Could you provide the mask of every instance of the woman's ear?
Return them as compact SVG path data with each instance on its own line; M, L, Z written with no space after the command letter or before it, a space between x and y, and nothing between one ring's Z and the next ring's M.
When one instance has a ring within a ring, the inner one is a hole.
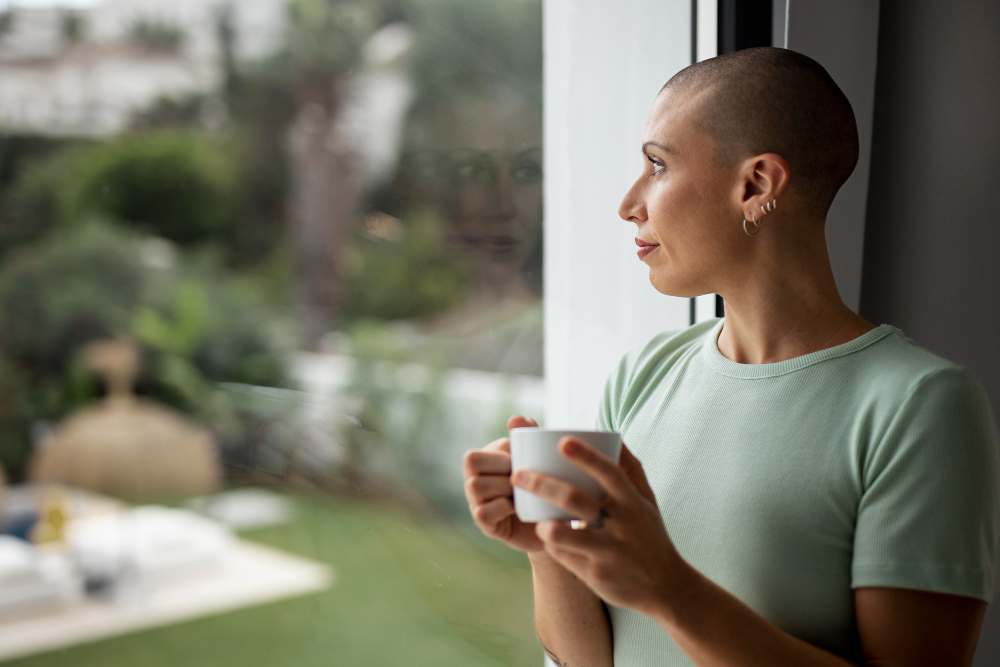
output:
M789 166L785 159L776 153L765 153L747 159L744 163L744 173L742 194L740 204L742 209L752 215L768 202L779 199L787 187L791 174Z

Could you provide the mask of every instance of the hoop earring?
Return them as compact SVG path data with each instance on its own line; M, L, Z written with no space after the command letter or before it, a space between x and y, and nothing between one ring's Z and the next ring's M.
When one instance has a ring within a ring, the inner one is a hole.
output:
M747 228L747 221L744 217L743 224L744 230L747 234L752 236L757 234L762 225L764 216L776 209L776 199L772 199L772 200L761 206L761 223L757 223L755 213L752 213L752 219L750 222L755 225L755 232L750 232Z

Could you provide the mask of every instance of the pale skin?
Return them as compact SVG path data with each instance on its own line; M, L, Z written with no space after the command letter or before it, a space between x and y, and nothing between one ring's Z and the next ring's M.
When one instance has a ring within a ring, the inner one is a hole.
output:
M547 653L561 667L612 667L612 636L605 603L632 609L655 620L698 667L842 667L855 664L784 632L686 563L674 547L639 462L625 446L618 465L577 439L565 438L559 452L600 482L606 493L604 526L575 529L567 522L553 521L525 524L516 519L512 502L513 485L530 491L588 522L597 519L603 503L557 478L526 470L511 475L508 438L464 455L465 492L475 521L483 533L529 555L534 573L536 630ZM661 293L684 297L716 292L725 298L725 323L717 344L721 353L734 362L752 364L777 362L848 342L875 326L852 312L839 298L828 258L821 213L797 188L794 173L780 154L753 155L732 166L716 160L713 139L697 128L700 92L666 90L657 97L644 130L644 170L622 200L619 215L637 226L637 239L659 245L644 257L653 286ZM856 618L865 664L877 667L963 667L971 664L987 603L973 598L899 588L866 587L854 589ZM746 235L741 220L760 217L760 208L773 199L780 202L754 237ZM536 425L533 420L514 415L508 428Z

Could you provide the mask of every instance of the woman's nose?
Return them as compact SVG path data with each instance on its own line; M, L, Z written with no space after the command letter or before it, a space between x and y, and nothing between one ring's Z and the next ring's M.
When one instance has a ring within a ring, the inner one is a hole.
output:
M645 209L639 191L638 182L636 182L626 193L621 202L618 211L619 216L624 220L637 223L645 220Z
M516 212L513 198L511 190L511 183L509 178L506 174L501 173L498 178L495 193L495 207L494 212L496 217L504 221L510 220L516 217Z

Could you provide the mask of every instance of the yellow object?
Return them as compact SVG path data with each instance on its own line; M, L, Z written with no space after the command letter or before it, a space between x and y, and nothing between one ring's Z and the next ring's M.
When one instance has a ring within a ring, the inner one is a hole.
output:
M32 529L30 538L33 543L38 544L62 542L65 536L65 526L67 518L67 496L65 491L57 486L45 490L42 501L38 521Z

